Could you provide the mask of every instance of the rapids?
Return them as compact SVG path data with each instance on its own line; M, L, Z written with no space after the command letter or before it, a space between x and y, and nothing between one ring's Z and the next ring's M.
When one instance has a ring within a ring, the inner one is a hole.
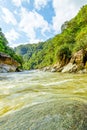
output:
M71 74L57 73L43 72L41 71L36 70L32 71L27 71L16 73L1 73L0 76L0 130L52 130L87 130L86 128L87 120L87 112L86 114L87 106L87 74ZM75 125L74 122L77 121L79 125ZM17 122L17 119L21 120ZM74 120L74 116L75 118L76 116L75 121ZM82 125L81 126L82 121L83 123ZM72 112L75 111L75 113ZM85 121L85 125L83 125L84 124Z

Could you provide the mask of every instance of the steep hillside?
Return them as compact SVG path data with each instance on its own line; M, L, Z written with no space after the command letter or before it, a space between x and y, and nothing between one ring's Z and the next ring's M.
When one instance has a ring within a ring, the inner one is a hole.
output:
M25 61L29 60L33 53L35 52L37 44L27 44L25 45L21 45L17 47L14 49L16 53L17 54L23 56L24 60Z
M6 38L5 37L5 36L2 32L1 27L0 29L0 72L7 72L11 70L13 71L16 70L16 69L19 65L20 67L22 63L22 59L21 56L16 55L16 54L13 49L8 46L8 42Z
M79 12L76 17L75 17L69 21L67 21L62 25L61 30L61 34L56 35L56 36L51 39L50 39L45 42L39 43L36 45L31 45L29 44L20 46L16 48L15 47L15 51L19 54L23 55L25 61L23 65L25 69L31 69L42 68L46 66L53 65L58 63L62 65L63 66L67 64L70 60L73 54L74 53L82 49L85 50L86 50L87 46L87 5L84 5Z

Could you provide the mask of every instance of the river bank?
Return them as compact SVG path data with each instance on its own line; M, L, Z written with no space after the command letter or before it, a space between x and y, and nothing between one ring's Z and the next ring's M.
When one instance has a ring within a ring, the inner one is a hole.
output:
M87 51L83 49L82 49L78 51L72 55L70 59L66 58L65 55L62 57L61 61L53 65L45 67L41 70L46 71L55 72L70 73L87 73Z

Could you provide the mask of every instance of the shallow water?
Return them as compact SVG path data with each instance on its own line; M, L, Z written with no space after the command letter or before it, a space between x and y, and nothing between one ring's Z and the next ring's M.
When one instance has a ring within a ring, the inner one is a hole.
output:
M6 114L15 112L17 110L21 110L19 109L23 108L35 105L35 104L37 105L42 103L51 102L55 100L63 100L67 99L81 101L85 103L87 102L87 74L71 74L55 73L36 71L24 71L26 72L12 73L1 73L0 76L0 116L2 116Z

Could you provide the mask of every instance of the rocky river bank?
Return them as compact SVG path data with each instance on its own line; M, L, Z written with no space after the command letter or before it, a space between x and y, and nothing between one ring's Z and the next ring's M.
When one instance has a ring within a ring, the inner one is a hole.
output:
M20 65L20 64L8 55L3 53L0 53L0 73L10 72L14 72L17 71L17 70Z
M61 61L56 64L52 65L53 66L48 66L42 69L43 71L58 72L67 73L65 72L70 73L77 73L75 72L80 73L87 73L87 51L82 49L81 50L72 55L70 59L68 59L64 57L63 57Z

